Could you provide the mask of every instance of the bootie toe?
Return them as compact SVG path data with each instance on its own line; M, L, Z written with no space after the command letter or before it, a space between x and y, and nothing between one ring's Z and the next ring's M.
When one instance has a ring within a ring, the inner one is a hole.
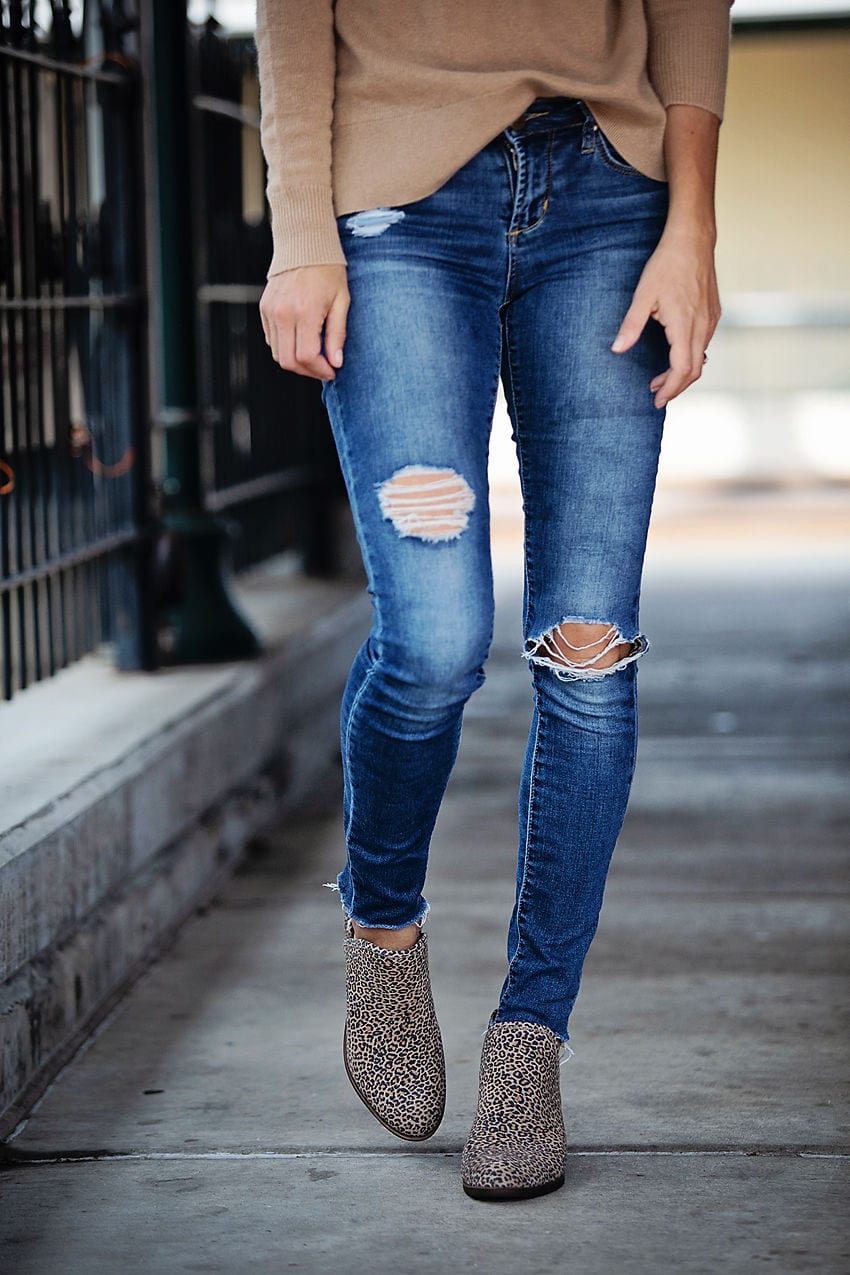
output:
M484 1039L481 1059L477 1113L462 1154L461 1169L463 1190L473 1198L487 1200L528 1198L552 1191L564 1184L566 1141L560 1097L559 1074L560 1042L552 1031L540 1024L521 1022L491 1022Z

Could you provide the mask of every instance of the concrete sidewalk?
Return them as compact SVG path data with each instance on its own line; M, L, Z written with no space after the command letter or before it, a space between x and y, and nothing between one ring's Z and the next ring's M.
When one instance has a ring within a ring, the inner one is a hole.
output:
M3 1174L2 1268L23 1275L207 1272L479 1272L520 1275L566 1270L582 1275L850 1270L846 1222L850 1124L841 1083L847 1071L847 881L850 561L840 537L795 541L796 558L775 534L721 546L665 529L663 510L648 561L642 619L654 649L641 666L641 746L634 793L572 1025L573 1058L560 1073L571 1148L566 1189L524 1204L473 1203L459 1189L459 1152L473 1113L481 1036L504 974L504 934L512 898L516 786L530 705L527 668L519 656L519 581L512 567L500 571L499 623L487 683L468 706L460 757L435 837L428 892L435 995L446 1042L449 1096L445 1122L432 1142L413 1148L383 1132L350 1091L341 1064L341 919L336 899L321 887L340 867L341 835L333 792L312 815L257 846L216 905L195 919L60 1077L7 1149L18 1161Z

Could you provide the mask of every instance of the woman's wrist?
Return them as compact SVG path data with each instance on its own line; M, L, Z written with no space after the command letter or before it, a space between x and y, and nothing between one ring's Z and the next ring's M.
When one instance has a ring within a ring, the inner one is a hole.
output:
M679 213L675 216L668 216L663 235L666 242L670 243L685 244L694 249L713 253L717 240L717 227L715 218L703 211L695 214Z
M675 105L667 108L667 124L665 132L665 157L668 174L670 199L665 234L668 238L713 248L717 237L714 196L719 120L712 113L697 107Z

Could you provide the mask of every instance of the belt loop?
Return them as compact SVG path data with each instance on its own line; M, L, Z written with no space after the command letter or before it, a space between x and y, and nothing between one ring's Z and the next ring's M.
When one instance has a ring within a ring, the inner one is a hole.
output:
M596 139L595 135L598 130L598 126L591 112L582 99L577 99L581 111L584 118L582 130L582 143L581 154L593 153L596 146Z

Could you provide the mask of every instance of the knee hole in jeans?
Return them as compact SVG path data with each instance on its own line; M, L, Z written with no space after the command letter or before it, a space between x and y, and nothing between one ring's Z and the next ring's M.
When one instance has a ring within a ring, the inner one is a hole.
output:
M523 656L534 664L550 668L562 679L595 679L614 673L635 660L647 649L646 640L640 635L630 641L626 639L615 624L597 623L565 620L549 629L539 637L528 640Z
M470 514L475 504L475 494L466 479L451 468L426 465L409 465L400 469L377 487L379 504L384 517L390 521L401 536L415 537L427 542L436 543L456 539L467 527Z

